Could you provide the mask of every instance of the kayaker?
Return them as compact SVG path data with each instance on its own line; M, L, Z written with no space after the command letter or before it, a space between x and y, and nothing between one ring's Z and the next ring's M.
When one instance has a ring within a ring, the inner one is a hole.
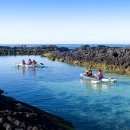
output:
M101 69L99 69L99 71L97 75L99 80L103 79L103 73Z
M25 60L22 60L21 63L22 65L26 65Z
M32 63L31 59L29 59L27 64L29 65L33 64Z
M32 62L33 65L36 65L37 63L34 59Z
M89 68L88 67L86 74L87 75L85 76L92 77L92 70Z

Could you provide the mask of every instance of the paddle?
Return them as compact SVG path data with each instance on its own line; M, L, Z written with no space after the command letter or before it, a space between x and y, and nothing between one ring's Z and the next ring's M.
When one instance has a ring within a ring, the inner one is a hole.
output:
M45 65L42 63L40 63L40 65Z

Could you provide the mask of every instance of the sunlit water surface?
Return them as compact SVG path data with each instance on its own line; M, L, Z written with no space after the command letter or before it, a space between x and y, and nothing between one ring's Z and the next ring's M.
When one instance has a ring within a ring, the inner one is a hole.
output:
M65 63L49 61L48 59L38 56L16 56L18 57L10 56L6 56L4 57L0 57L0 67L1 65L0 74L0 88L6 91L8 95L20 100L38 107L46 111L61 117L73 123L74 127L78 130L130 130L130 77L125 75L109 74L105 74L106 77L112 77L117 78L117 84L98 84L100 85L91 84L90 81L85 81L80 79L79 74L84 71L85 68L66 64ZM27 62L28 58L35 59L39 62L44 63L46 67L44 68L34 68L36 69L28 68L23 69L15 67L15 63L19 61L24 58Z

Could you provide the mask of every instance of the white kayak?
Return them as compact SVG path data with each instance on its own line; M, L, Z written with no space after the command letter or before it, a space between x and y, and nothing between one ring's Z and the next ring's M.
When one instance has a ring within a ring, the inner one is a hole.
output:
M87 75L85 73L81 73L80 76L85 79L90 80L95 80L96 78L94 76L92 77L85 76Z
M91 83L98 83L103 82L103 83L107 82L105 83L109 82L113 83L117 81L115 78L104 78L100 80L93 76L94 77L89 77L84 74L86 73L81 73L80 76L85 79L90 80L91 80Z
M24 67L22 68L27 67L27 68L31 67L35 68L36 67L44 67L44 65L45 64L41 63L34 65L30 65L26 64L24 65L20 63L18 63L14 64L18 67Z

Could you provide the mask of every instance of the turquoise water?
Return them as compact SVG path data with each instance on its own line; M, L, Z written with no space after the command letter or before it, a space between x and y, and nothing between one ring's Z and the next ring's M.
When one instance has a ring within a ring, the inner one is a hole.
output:
M95 85L90 83L90 81L85 81L80 79L79 74L84 71L84 68L63 63L55 61L55 62L49 60L45 58L38 56L15 56L17 57L11 56L6 56L4 57L0 57L1 70L0 73L0 88L6 90L9 96L12 96L20 100L38 107L51 113L59 116L73 123L74 127L78 130L130 130L130 76L115 74L109 75L111 74L105 74L106 77L115 77L119 81L115 84L103 84ZM34 68L36 69L28 68L23 69L15 67L15 63L20 61L23 58L27 60L28 58L35 59L40 62L42 62L47 66L44 68Z

